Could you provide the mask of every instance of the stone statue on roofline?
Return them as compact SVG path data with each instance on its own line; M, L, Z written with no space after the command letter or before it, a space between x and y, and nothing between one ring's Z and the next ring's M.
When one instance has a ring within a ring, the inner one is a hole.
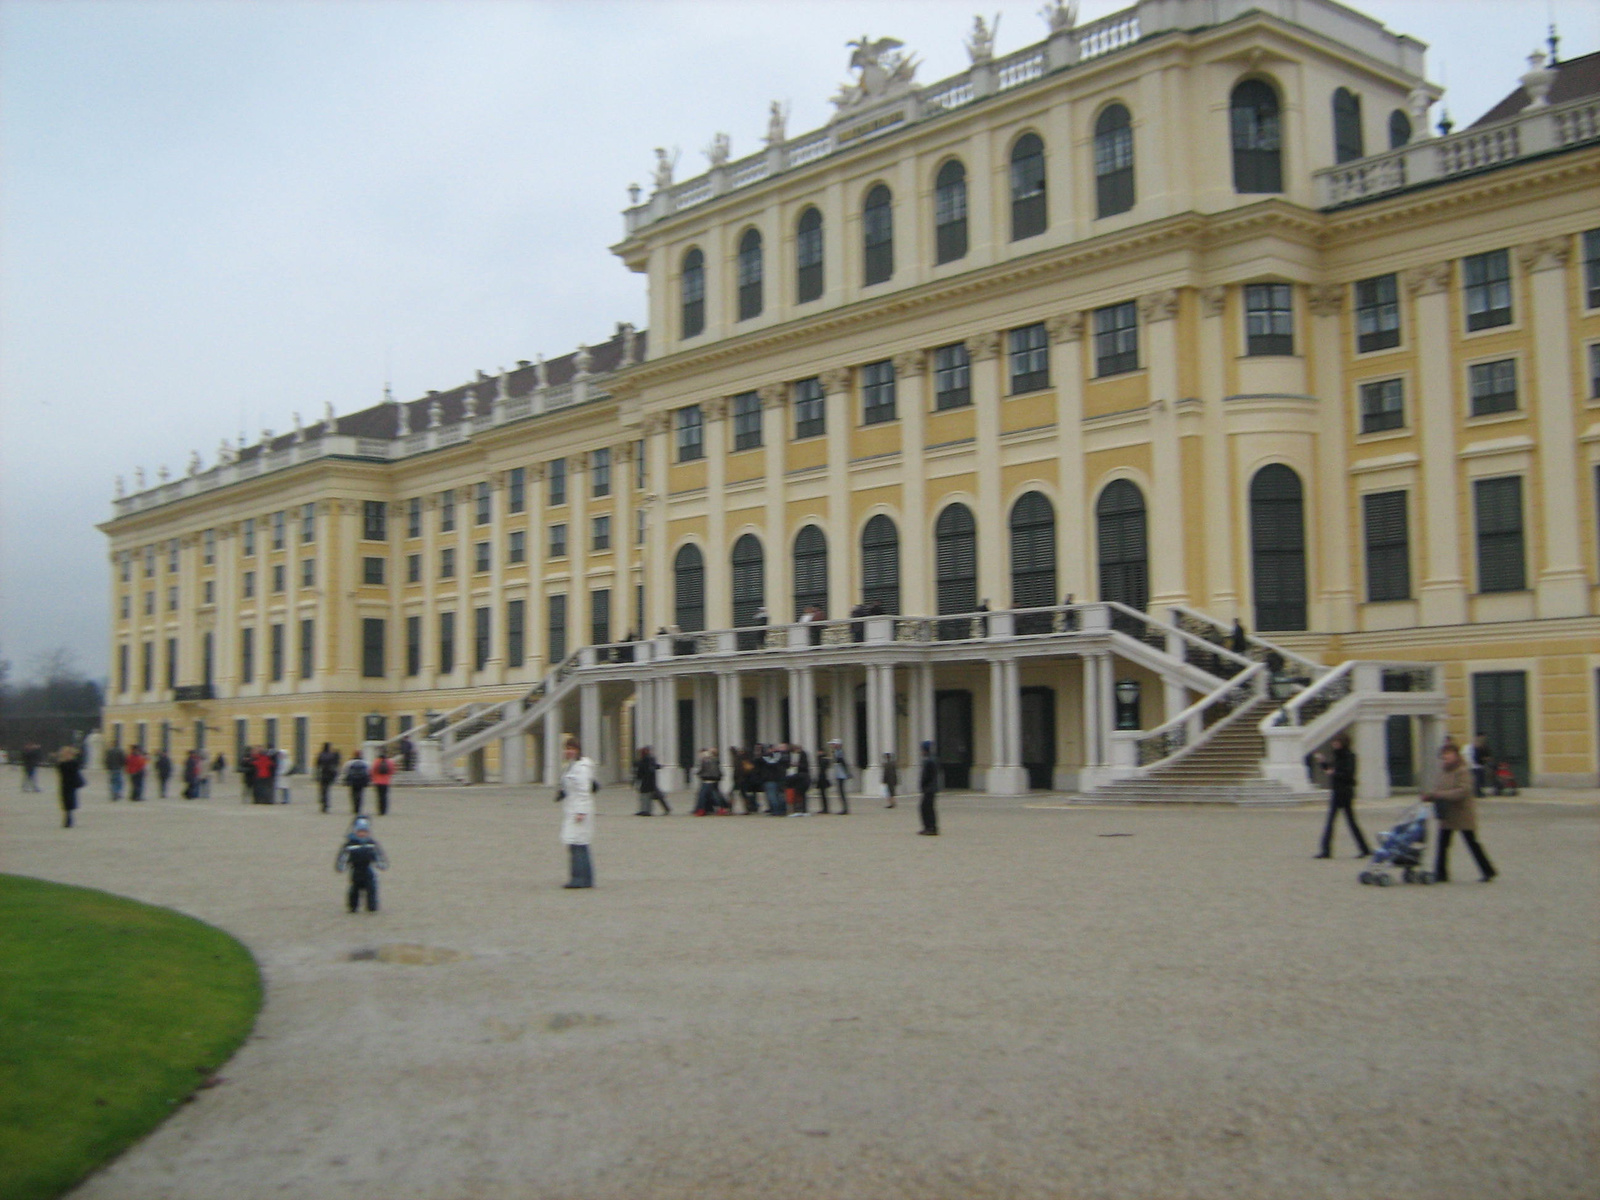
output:
M973 30L964 41L972 63L976 65L987 63L992 60L995 40L1002 15L997 12L993 25L989 27L981 15L974 15Z
M782 145L786 140L786 125L788 114L788 107L773 99L770 105L768 122L765 142L768 147Z
M717 132L711 142L703 151L713 169L723 166L728 162L731 156L731 138L726 132Z
M146 478L144 470L141 466L135 468L134 477L136 491L143 491L146 487Z
M187 465L186 472L189 477L197 476L202 471L202 463L201 458L197 450L192 451Z
M590 372L592 357L590 350L585 344L579 343L574 359L575 371L578 376L587 376Z
M654 189L658 191L671 187L673 182L673 175L678 159L678 153L675 148L670 158L665 148L656 148L654 152L656 157L656 161L653 171Z
M888 98L909 91L913 84L917 62L913 56L901 53L903 43L893 38L872 39L865 37L846 43L852 50L849 68L860 72L857 81L843 85L832 100L836 108L836 117L872 101Z
M168 482L170 475L167 467L164 464L158 468L157 476L160 483L164 485Z
M219 465L226 465L231 464L234 460L234 451L231 443L228 439L224 438L219 441L217 460Z
M410 434L410 410L406 404L399 403L397 415L397 436L404 437Z
M1038 13L1046 22L1052 35L1070 32L1075 27L1078 14L1078 0L1055 0L1044 5Z
M115 477L114 486L114 497L121 500L125 495L125 486L124 477L120 474Z

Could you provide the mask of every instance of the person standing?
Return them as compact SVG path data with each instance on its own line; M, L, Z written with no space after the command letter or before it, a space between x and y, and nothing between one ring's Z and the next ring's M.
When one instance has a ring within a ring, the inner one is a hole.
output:
M376 794L379 816L388 815L389 809L389 792L393 781L395 769L393 762L380 747L378 754L370 769L370 778Z
M639 797L639 806L636 812L637 816L651 816L656 802L660 803L666 816L672 813L664 795L659 789L657 781L660 765L653 755L652 748L648 745L641 748L636 756L633 775Z
M361 816L364 791L370 780L370 771L359 747L344 768L343 773L344 782L349 787L353 814Z
M351 879L347 897L348 911L353 914L358 911L361 898L365 894L367 911L373 913L378 911L378 885L374 870L388 869L388 859L372 835L367 817L358 817L353 823L336 858L335 871L343 873L348 867Z
M830 744L831 750L827 758L826 771L837 791L840 815L849 815L847 788L847 781L852 778L840 740L835 738ZM826 792L823 796L823 813L828 812Z
M1357 757L1350 748L1348 735L1340 733L1331 740L1329 753L1321 761L1328 774L1330 785L1330 800L1319 852L1314 857L1321 859L1331 858L1331 840L1338 815L1343 812L1358 848L1359 857L1367 857L1372 853L1369 844L1356 820L1353 810L1357 770Z
M235 769L241 780L242 792L242 801L247 803L253 800L255 789L255 747L245 746L241 751Z
M277 803L289 804L291 800L289 775L291 775L293 764L289 752L284 748L278 748L274 755L274 784Z
M200 783L204 776L204 759L197 750L191 750L185 757L182 776L184 786L183 795L185 799L195 799L199 796Z
M1421 800L1433 803L1439 827L1434 875L1436 882L1449 882L1448 857L1453 834L1460 831L1481 873L1481 882L1489 882L1498 875L1477 837L1477 816L1471 773L1454 742L1446 742L1440 751L1440 767L1431 790L1420 796Z
M696 774L700 782L697 792L696 804L692 814L698 816L713 815L719 804L720 798L717 783L721 780L723 772L715 752L712 748L703 748L696 769Z
M565 889L585 889L594 887L593 866L591 852L595 820L593 762L582 755L580 742L569 734L565 739L563 752L567 764L557 799L564 805L560 839L568 848L570 876Z
M341 764L339 753L331 747L331 743L325 742L314 763L317 774L321 812L326 813L330 810L330 789L338 780Z
M219 752L211 764L211 768L216 777L216 782L219 787L225 777L227 766L227 761L226 757L223 753Z
M158 784L159 799L166 799L168 786L173 770L172 761L167 751L163 749L157 752L154 762L154 768Z
M129 802L138 802L144 799L143 792L147 769L148 761L139 745L134 745L129 750L125 764L125 770L129 779Z
M104 752L103 765L108 774L110 800L114 802L121 799L123 788L126 754L119 745L113 744Z
M29 743L22 748L20 761L23 769L23 777L22 792L40 792L36 777L37 770L43 759L43 749L36 743Z
M63 827L71 829L74 825L74 817L78 804L77 793L85 784L77 748L64 745L58 752L55 765L59 775L60 801L63 812Z
M1240 620L1236 618L1227 640L1227 648L1236 655L1243 656L1248 656L1249 643L1248 636Z
M1493 764L1493 755L1487 735L1479 732L1468 747L1464 756L1471 773L1475 797L1483 797L1490 780L1490 769Z
M276 758L270 747L258 747L250 759L253 803L260 805L270 805L274 803L273 787L276 770Z
M811 784L811 767L809 757L804 749L798 746L790 746L791 756L786 782L788 786L789 816L808 816L808 794Z
M767 816L786 816L787 806L782 797L782 791L786 769L785 757L777 745L766 747L760 758L763 790L767 805Z
M937 836L939 832L937 819L936 798L939 790L940 772L931 741L924 741L921 745L923 755L919 775L919 790L921 794L919 809L922 827L919 831L920 835Z

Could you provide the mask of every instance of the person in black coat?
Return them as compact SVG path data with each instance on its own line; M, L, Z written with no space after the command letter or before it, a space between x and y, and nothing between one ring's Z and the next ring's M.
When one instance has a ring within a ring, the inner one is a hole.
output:
M78 806L77 793L85 784L77 748L65 745L58 753L56 765L60 786L60 802L64 813L63 826L69 828L74 827L74 814Z
M671 809L657 783L658 761L654 758L651 746L644 746L639 751L634 764L633 776L639 796L639 807L635 815L651 816L656 802L660 803L666 815L670 815Z
M315 761L321 811L327 813L330 809L330 789L337 782L342 763L339 753L331 747L331 743L325 742Z
M786 782L790 790L790 815L806 815L808 811L808 793L812 783L809 757L804 749L794 745L791 749L793 755L789 769L789 776Z
M923 741L922 746L923 756L919 776L920 804L919 808L922 824L919 834L930 836L939 834L936 807L936 799L939 788L939 765L934 755L932 741Z
M1331 858L1331 842L1336 820L1340 812L1344 813L1351 832L1358 846L1360 857L1368 857L1371 852L1369 844L1355 818L1353 810L1357 768L1356 756L1350 748L1348 736L1340 733L1331 740L1329 753L1321 760L1330 780L1330 802L1319 852L1315 857L1321 859Z

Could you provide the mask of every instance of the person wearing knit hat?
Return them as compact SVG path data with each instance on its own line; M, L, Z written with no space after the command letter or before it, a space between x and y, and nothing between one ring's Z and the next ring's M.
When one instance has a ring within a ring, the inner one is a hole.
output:
M919 787L921 798L919 809L922 823L920 835L937 836L939 832L936 808L936 799L939 789L939 765L934 755L932 741L922 741L921 746L923 755L919 777Z

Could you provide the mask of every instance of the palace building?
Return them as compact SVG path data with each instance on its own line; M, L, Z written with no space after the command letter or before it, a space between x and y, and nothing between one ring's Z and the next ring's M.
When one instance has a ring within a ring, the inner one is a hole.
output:
M1439 90L1424 78L1423 45L1331 0L1145 0L1083 27L1058 3L1039 43L999 56L981 20L968 37L969 70L926 85L893 39L853 43L852 76L825 127L791 137L775 105L764 150L735 161L719 137L708 173L678 182L660 152L653 193L628 208L615 254L648 282L649 336L625 326L594 348L222 451L215 466L118 497L107 531L114 566L109 737L173 747L280 743L303 764L319 745L413 738L422 772L519 781L553 775L558 733L578 729L613 778L638 744L653 744L675 780L702 746L839 739L872 786L885 752L907 763L932 739L949 783L1004 795L1048 787L1132 798L1270 799L1306 789L1303 756L1340 728L1354 728L1366 796L1413 784L1442 737L1484 733L1525 783L1592 785L1600 723L1600 54L1563 62L1536 55L1508 98L1467 129L1429 128Z

